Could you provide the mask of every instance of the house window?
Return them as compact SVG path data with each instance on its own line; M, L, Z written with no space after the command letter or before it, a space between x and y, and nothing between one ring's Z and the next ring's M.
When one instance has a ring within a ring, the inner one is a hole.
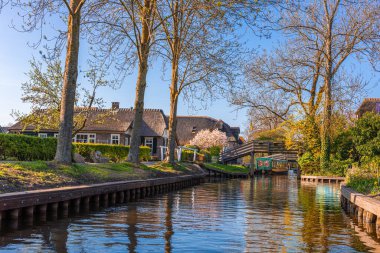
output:
M195 126L192 128L192 132L193 134L196 133L197 129Z
M125 140L125 144L126 146L130 144L129 141L129 137L126 137Z
M120 134L111 134L111 144L116 144L116 145L120 144Z
M90 134L89 133L88 138L89 143L95 143L96 141L96 134Z
M38 133L38 137L43 138L47 138L47 136L48 138L47 133Z
M58 138L58 133L54 133L54 138Z
M153 151L153 137L145 137L145 141L144 145L147 146L151 148L151 151Z
M87 143L88 141L88 134L77 134L75 138L76 142L83 143Z
M87 143L95 143L96 141L96 134L80 133L82 134L77 134L73 140L74 142Z

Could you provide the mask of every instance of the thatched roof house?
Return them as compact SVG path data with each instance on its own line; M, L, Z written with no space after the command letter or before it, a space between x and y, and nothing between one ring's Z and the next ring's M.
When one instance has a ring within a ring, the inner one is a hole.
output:
M356 113L359 119L364 113L369 112L375 112L379 114L380 114L380 98L365 98L358 109Z
M93 108L89 109L80 108L76 108L76 115L86 113L87 120L85 125L72 140L76 142L103 143L126 145L130 145L130 139L133 126L134 112L133 108L119 108L119 102L113 102L111 108L105 109ZM230 145L236 145L240 141L239 137L240 127L231 127L226 123L220 120L205 116L178 116L177 135L177 145L186 145L201 130L205 129L212 130L217 129L226 133ZM141 132L141 145L145 145L152 148L152 155L160 155L160 146L167 146L168 130L168 118L161 109L145 109L143 115L143 122ZM48 121L47 127L41 126L37 132L36 127L32 125L24 126L22 122L18 122L9 128L9 133L19 133L44 137L56 137L58 134L58 119L52 118L46 110L37 112Z
M88 112L88 118L85 126L73 139L74 141L79 142L104 143L129 145L131 132L133 127L134 111L132 108L119 108L119 103L114 102L111 108L107 109L91 108ZM162 110L158 109L145 109L143 115L143 122L141 132L141 144L151 146L153 155L157 154L159 146L165 146L167 137L167 120ZM35 127L31 125L24 127L22 122L18 122L9 128L9 133L21 133L30 135L34 135L42 137L55 137L58 133L58 127L50 128L42 128L37 132L35 131ZM83 108L77 108L76 113L83 111Z
M235 145L239 143L239 139L240 129L239 127L232 127L223 121L219 120L206 116L178 116L177 131L177 140L179 145L185 145L189 143L200 130L206 130L204 129L213 130L217 129L225 133L228 139L229 145Z

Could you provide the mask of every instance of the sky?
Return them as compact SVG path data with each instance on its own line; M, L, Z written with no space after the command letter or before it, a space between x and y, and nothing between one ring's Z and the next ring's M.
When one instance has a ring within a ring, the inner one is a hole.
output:
M18 18L15 11L7 8L0 15L0 97L0 125L6 126L16 121L11 115L13 109L26 113L30 111L30 105L22 102L21 99L22 93L21 84L27 80L26 74L30 67L29 62L34 55L38 59L40 48L35 49L27 44L38 42L39 36L39 32L27 33L19 32L11 27L12 22L18 22ZM212 117L223 120L231 126L239 126L242 131L247 127L247 114L246 110L238 110L229 104L226 98L220 98L209 102L207 108L201 108L198 106L197 110L192 109L183 99L180 99L178 110L178 115L203 115ZM161 109L167 114L169 113L169 86L168 82L162 80L162 68L153 63L148 73L147 88L145 98L145 107ZM116 90L109 88L102 88L98 93L106 102L105 107L111 106L111 102L120 102L120 107L127 108L132 107L134 103L136 75L133 74L128 76L120 88ZM368 76L370 81L369 97L380 97L379 74L374 75L370 70L369 66L365 64L354 67L356 71ZM271 39L259 38L251 34L247 34L248 45L257 48L259 45L259 50L265 49L269 50L277 43L281 43L281 37L273 36ZM86 66L86 44L82 42L80 48L79 66ZM44 30L48 33L52 31Z

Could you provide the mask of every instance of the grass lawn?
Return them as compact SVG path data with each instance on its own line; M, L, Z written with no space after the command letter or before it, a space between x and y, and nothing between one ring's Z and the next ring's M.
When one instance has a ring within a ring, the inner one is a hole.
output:
M20 162L0 162L0 193L27 190L59 187L73 185L98 183L114 181L144 179L160 177L200 173L192 167L186 164L181 163L174 166L169 164L161 163L157 163L149 166L142 164L137 166L131 163L115 163L93 164L88 163L84 164L74 164L70 166L61 165L57 165L51 162L40 161L26 162Z
M211 169L214 169L226 172L235 173L247 173L249 172L249 168L245 167L241 165L226 165L214 163L207 163L203 165Z

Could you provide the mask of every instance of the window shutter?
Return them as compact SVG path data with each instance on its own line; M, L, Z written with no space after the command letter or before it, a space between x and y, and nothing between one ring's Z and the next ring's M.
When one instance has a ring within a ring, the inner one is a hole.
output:
M141 136L141 141L140 145L145 145L144 139L146 138L142 137Z
M157 153L157 139L155 136L153 139L153 148L152 153Z

